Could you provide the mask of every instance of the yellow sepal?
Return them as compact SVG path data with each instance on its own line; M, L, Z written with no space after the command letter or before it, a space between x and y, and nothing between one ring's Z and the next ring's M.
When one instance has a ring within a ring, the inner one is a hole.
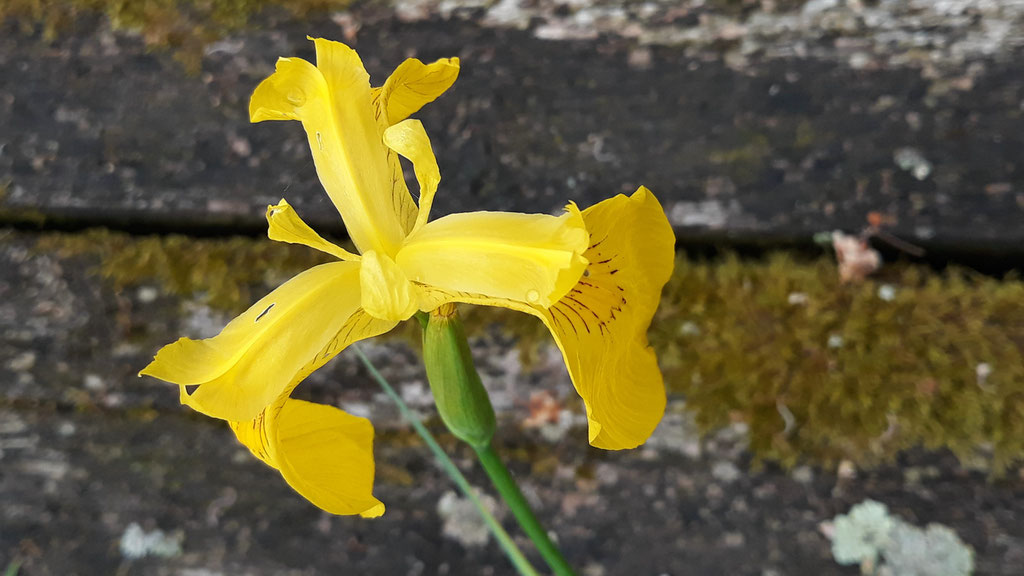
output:
M292 399L285 394L251 421L229 423L239 441L264 462L279 471L287 483L297 492L318 507L332 514L374 517L383 514L384 505L372 495L374 474L373 443L373 428L368 420L348 414L338 408Z
M653 351L648 344L646 332L660 299L660 291L670 276L674 265L674 234L660 203L645 187L628 197L619 195L583 211L582 216L590 235L590 241L583 255L588 262L586 272L566 294L547 307L485 294L430 288L422 289L421 304L424 308L452 301L509 308L538 316L551 332L563 356L575 388L584 401L589 424L589 442L596 447L607 449L633 448L646 441L663 415L666 401L663 380Z
M360 256L352 253L324 239L305 223L297 214L293 208L284 198L276 205L268 206L266 216L268 223L268 237L272 240L288 243L304 245L332 255L344 261L358 261Z
M318 175L326 191L342 217L350 236L360 251L375 250L393 256L407 233L402 203L412 201L394 193L394 171L388 160L388 152L381 140L367 72L355 51L341 43L315 38L317 66L295 57L279 59L275 72L257 87L250 102L250 118L255 122L266 120L300 120L305 129Z
M582 255L587 246L588 235L579 211L572 204L562 216L497 212L477 212L453 214L428 223L410 235L395 260L411 281L450 291L466 292L542 306L547 306L561 298L577 281L588 263Z
M252 419L279 396L310 363L325 355L332 357L352 339L341 341L338 336L360 308L359 264L352 262L335 262L314 267L296 276L259 301L243 314L233 320L215 337L203 340L182 339L161 349L153 361L139 373L181 385L183 402L212 417L240 421ZM359 339L377 334L351 329L345 337Z

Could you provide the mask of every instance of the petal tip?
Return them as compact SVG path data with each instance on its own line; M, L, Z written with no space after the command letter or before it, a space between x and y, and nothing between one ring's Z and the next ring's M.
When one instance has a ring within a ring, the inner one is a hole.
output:
M378 501L374 505L359 514L362 518L377 518L382 516L385 512L385 505Z

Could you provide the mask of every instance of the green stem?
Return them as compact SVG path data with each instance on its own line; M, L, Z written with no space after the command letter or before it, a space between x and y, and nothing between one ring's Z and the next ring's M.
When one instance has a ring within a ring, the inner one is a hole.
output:
M494 486L508 506L524 531L534 543L542 556L556 576L573 576L573 570L565 559L556 545L552 542L547 533L534 514L516 482L495 450L492 443L482 447L474 447L481 464L491 479Z
M487 509L466 478L442 449L433 436L375 367L358 345L351 347L375 380L395 403L403 417L409 422L434 455L439 465L455 483L460 490L476 507L493 535L518 572L522 576L539 576L536 571L498 521Z

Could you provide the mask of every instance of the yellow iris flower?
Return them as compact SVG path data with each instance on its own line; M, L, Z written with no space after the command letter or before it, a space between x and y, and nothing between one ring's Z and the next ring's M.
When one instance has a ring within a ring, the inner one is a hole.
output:
M425 64L413 58L403 62L380 88L371 88L367 72L354 50L340 43L315 38L316 65L297 58L280 58L275 72L256 88L250 103L251 121L299 120L306 131L319 178L342 217L359 254L351 253L325 240L304 223L285 201L267 209L270 239L309 246L335 256L339 261L313 267L284 283L231 322L217 336L203 340L181 339L163 348L141 373L179 384L181 402L209 416L227 420L241 443L279 472L296 491L322 509L335 514L381 515L385 506L373 496L373 429L368 421L336 408L289 398L293 387L353 342L384 333L416 313L455 302L505 307L537 316L548 327L563 354L571 379L585 404L591 445L607 449L632 448L646 441L663 414L666 396L654 354L645 334L673 265L674 234L657 199L643 187L629 197L619 195L582 211L570 203L562 215L479 212L454 214L428 222L429 210L441 176L423 125L408 117L451 87L459 72L455 57ZM404 182L399 154L412 162L420 190L418 207Z

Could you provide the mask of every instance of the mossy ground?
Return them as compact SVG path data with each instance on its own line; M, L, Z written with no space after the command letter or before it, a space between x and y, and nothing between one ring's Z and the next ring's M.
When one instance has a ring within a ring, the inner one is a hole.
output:
M748 424L753 456L790 465L804 459L829 464L845 458L868 465L890 460L903 450L915 446L950 449L965 462L985 464L997 473L1024 457L1024 284L1016 277L997 279L954 268L940 272L910 263L890 265L879 278L855 285L841 284L832 257L798 258L784 252L757 259L742 259L732 254L706 261L680 255L649 335L671 391L682 393L704 431L738 421ZM96 230L85 234L45 234L37 245L39 250L94 257L98 271L118 290L143 282L158 282L166 292L204 299L211 305L233 313L241 311L270 287L326 258L305 248L248 238L198 239L179 236L141 237ZM532 317L501 310L467 307L465 322L470 331L498 324L517 338L527 364L540 345L551 342L543 326ZM415 341L419 334L411 322L392 336Z
M788 464L805 455L828 462L847 457L866 464L889 459L908 447L948 448L964 461L988 460L996 474L1024 455L1024 285L1016 277L999 280L955 268L939 273L920 266L893 265L878 279L855 285L842 285L830 257L802 263L783 253L758 261L747 261L731 256L717 262L694 262L680 258L649 336L658 350L669 387L684 393L704 430L740 419L750 425L752 453Z
M75 20L84 16L101 14L108 18L115 29L137 31L149 47L171 47L179 60L191 71L198 71L204 47L232 31L244 28L254 16L269 8L280 8L300 16L311 12L345 9L353 0L74 0L58 2L46 0L6 0L0 3L0 22L15 21L28 31L41 26L43 36L52 39L74 25Z

